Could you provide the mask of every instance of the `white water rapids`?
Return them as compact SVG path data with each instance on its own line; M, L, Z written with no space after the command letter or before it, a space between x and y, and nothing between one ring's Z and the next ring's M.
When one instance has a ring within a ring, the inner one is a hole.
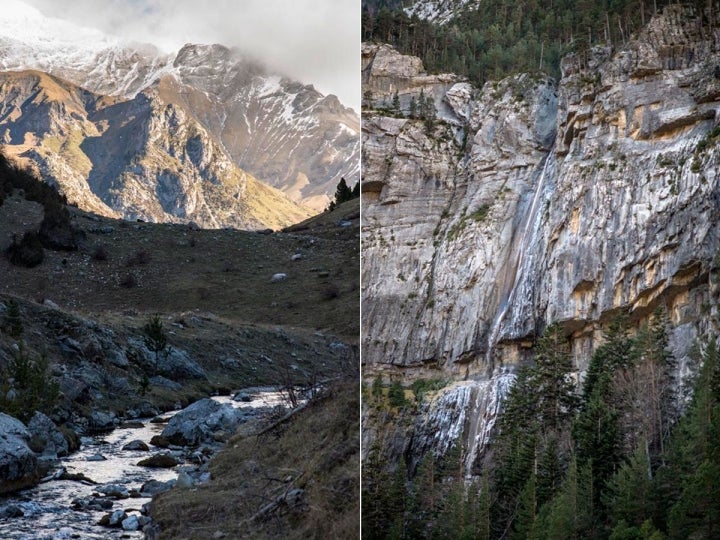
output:
M60 460L69 473L81 473L98 483L93 485L67 480L52 480L22 491L0 498L0 508L12 505L22 510L22 517L0 519L0 539L5 540L55 540L78 539L82 540L121 539L142 539L144 534L140 531L128 531L96 525L102 516L119 509L124 509L129 514L139 515L142 505L151 501L150 497L127 498L113 501L112 508L105 510L73 510L70 505L74 499L90 497L103 485L114 484L139 491L143 484L150 480L165 481L176 479L180 470L190 470L196 468L193 464L180 465L171 469L139 467L136 463L154 454L166 451L150 446L150 452L125 450L121 448L129 442L138 439L148 444L152 437L161 433L166 424L154 424L144 419L142 428L116 429L112 432L92 437L83 437L83 444L79 451ZM234 407L256 409L272 407L282 403L282 396L276 391L261 391L252 394L252 400L248 402L235 402L228 397L213 397L219 403L231 403ZM106 461L88 461L88 457L99 454L105 457ZM168 419L179 411L173 411L160 416ZM178 458L186 452L177 451Z

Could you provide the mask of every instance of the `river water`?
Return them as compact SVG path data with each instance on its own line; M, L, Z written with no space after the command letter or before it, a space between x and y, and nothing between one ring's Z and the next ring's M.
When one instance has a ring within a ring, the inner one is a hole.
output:
M93 485L67 480L52 480L4 498L0 496L0 508L10 505L18 506L24 513L23 517L0 519L0 540L133 539L143 538L142 531L127 531L96 525L105 514L124 508L128 515L139 515L143 504L150 502L151 497L133 497L114 501L111 509L95 511L88 510L76 511L71 508L72 501L79 498L90 497L103 485L116 484L139 492L143 484L149 480L166 481L176 479L179 471L195 468L190 464L169 469L139 467L136 463L155 453L167 451L149 445L150 438L163 432L164 424L154 424L144 418L142 428L119 428L107 434L84 438L81 450L60 460L69 473L81 473L98 483ZM228 397L213 397L222 403L232 403L234 407L258 409L272 407L282 403L282 398L278 392L264 390L251 393L252 399L248 402L234 402ZM135 439L144 441L150 448L150 452L122 450L123 446ZM89 461L88 457L100 454L105 457L106 461ZM177 411L162 414L163 418L170 419Z

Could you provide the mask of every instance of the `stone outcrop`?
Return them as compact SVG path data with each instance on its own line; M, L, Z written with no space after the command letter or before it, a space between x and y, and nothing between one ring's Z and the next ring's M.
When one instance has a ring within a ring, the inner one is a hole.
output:
M382 372L407 379L442 376L468 380L462 392L453 386L441 391L407 444L426 448L433 437L448 441L449 432L438 432L432 411L449 407L470 417L468 393L501 392L501 382L532 350L533 339L548 324L558 320L571 340L580 377L593 349L602 341L602 327L620 310L628 310L632 324L640 325L656 307L665 307L671 319L670 344L682 367L693 340L717 329L717 254L720 247L720 176L719 172L720 42L717 33L702 32L690 7L671 7L651 22L645 31L621 49L595 48L585 58L565 57L559 83L542 76L518 75L477 88L458 80L447 88L426 77L415 59L403 59L396 74L385 57L399 54L379 45L364 46L364 83L372 95L405 94L401 115L387 116L372 102L363 123L363 359L369 376ZM405 102L422 91L445 104L434 127L409 118ZM470 421L463 455L471 455L484 426ZM495 413L488 408L476 416L486 423Z
M43 413L36 411L34 415L28 423L27 428L31 436L30 443L34 451L40 454L56 458L69 455L69 448L68 443L53 421Z
M0 412L0 494L7 493L32 486L40 481L37 458L28 445L31 435L23 423L16 419Z
M238 425L244 416L243 412L227 404L221 404L211 399L202 399L187 407L172 417L162 432L162 436L172 444L194 446L204 442L212 442L216 432L221 431L232 433Z
M128 352L135 362L139 364L146 372L162 377L163 380L154 379L156 385L174 388L171 380L194 379L206 379L207 375L203 369L196 361L192 359L186 351L170 346L157 354L149 350L143 341L139 339L132 338L128 340L129 344Z

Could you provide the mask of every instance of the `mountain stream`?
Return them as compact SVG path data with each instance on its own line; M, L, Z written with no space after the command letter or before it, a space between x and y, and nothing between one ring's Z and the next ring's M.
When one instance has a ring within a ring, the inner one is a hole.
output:
M0 517L0 537L4 540L143 539L142 527L135 531L126 531L121 528L109 528L97 524L104 515L123 509L128 515L140 518L142 506L150 501L152 497L139 494L142 486L151 480L165 482L177 479L180 472L197 472L197 465L182 461L193 454L187 448L170 447L170 451L182 463L174 468L153 468L137 466L138 461L165 450L154 448L148 444L152 437L161 433L166 423L151 423L149 419L141 419L142 427L132 428L118 428L111 432L89 437L83 437L81 449L69 456L60 459L60 466L73 475L81 473L97 484L74 480L49 480L29 489L0 498L0 513L12 509L19 515L18 508L24 515L17 517ZM253 394L250 402L236 402L228 397L213 397L219 403L229 403L238 408L265 410L282 402L282 396L277 392L267 390ZM102 500L109 508L73 510L73 500ZM130 492L130 498L116 498L103 495L99 490L110 487ZM150 446L150 451L134 450L123 450L124 445L139 439ZM173 411L160 416L168 421L177 411ZM209 473L201 473L200 481L209 480ZM98 454L106 459L96 462Z

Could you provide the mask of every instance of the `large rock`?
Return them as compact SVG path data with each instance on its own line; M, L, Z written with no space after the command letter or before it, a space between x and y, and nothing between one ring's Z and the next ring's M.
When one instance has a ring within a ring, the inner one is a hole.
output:
M103 432L112 430L119 422L114 414L115 413L106 413L99 411L95 411L90 415L89 422L89 427L92 432Z
M0 494L7 493L34 485L40 480L37 458L28 445L31 435L23 423L8 415L0 412Z
M30 443L31 448L36 452L48 456L61 457L67 455L69 451L68 444L65 438L51 419L44 414L37 411L28 424L28 430L31 436Z
M213 441L214 433L218 431L233 432L243 417L243 412L227 404L221 404L211 399L203 399L192 404L175 415L169 422L162 432L162 436L173 444L194 446L206 441Z
M168 453L162 453L160 454L155 454L150 457L140 461L136 464L139 466L154 468L170 468L175 467L179 463L177 459L172 455Z
M207 379L206 374L202 367L190 357L188 353L183 350L170 346L164 351L157 354L149 350L143 341L139 339L130 339L128 355L147 371L153 374L175 380L180 379ZM152 384L160 384L158 379L152 378L156 381Z

